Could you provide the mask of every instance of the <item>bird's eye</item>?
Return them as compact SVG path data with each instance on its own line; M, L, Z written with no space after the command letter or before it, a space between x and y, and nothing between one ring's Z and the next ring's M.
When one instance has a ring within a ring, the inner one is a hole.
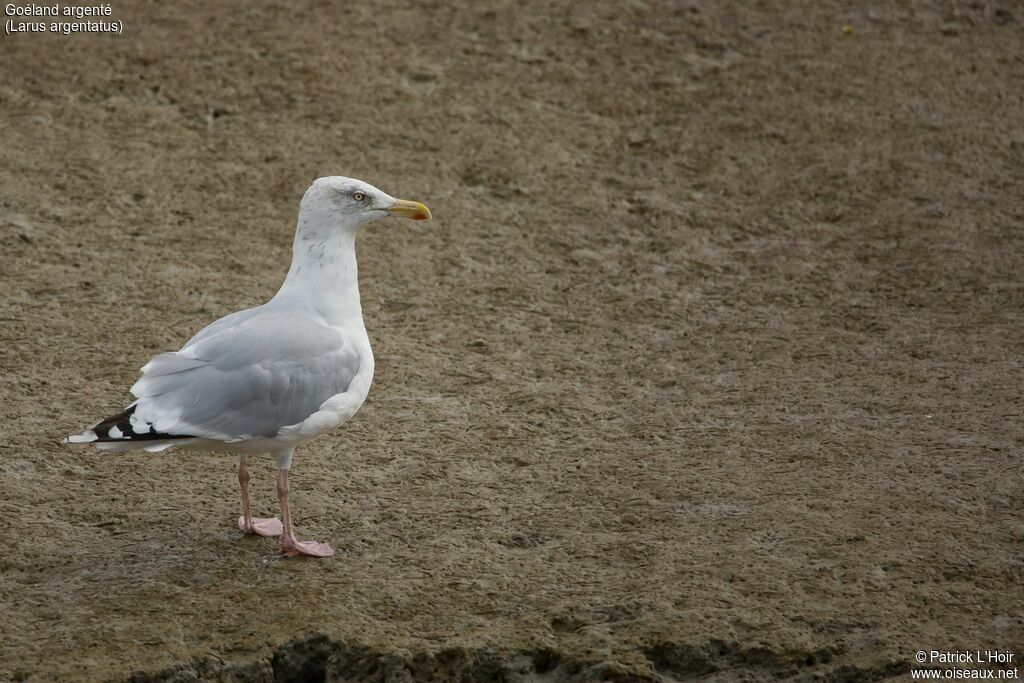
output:
M366 198L366 197L365 193L356 191L358 192L353 193L353 199L358 202L363 202Z

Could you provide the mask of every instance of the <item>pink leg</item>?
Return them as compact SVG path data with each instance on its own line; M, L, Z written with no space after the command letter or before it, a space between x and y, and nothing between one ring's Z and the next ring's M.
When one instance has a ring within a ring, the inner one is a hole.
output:
M283 531L282 523L276 518L253 518L251 512L251 505L249 493L249 482L251 478L246 466L247 455L241 455L238 468L238 477L242 495L242 515L239 519L238 524L239 528L246 533L255 534L266 537L280 536Z
M284 529L281 544L281 553L288 556L305 555L316 557L330 557L335 553L329 544L312 541L298 541L294 535L288 503L288 469L280 469L277 486L277 490L282 510Z

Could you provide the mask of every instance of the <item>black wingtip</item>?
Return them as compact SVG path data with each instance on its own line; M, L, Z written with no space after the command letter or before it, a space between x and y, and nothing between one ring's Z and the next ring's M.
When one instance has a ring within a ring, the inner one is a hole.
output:
M91 431L97 436L94 442L116 442L162 440L196 438L190 435L170 434L156 431L152 425L147 425L150 431L140 433L135 430L131 422L131 418L135 411L137 405L133 404L119 414L108 418L94 426Z

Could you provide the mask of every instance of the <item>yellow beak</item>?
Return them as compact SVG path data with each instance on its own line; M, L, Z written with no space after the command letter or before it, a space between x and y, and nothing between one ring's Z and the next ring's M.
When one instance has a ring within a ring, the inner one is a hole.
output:
M390 215L408 218L415 220L431 220L431 213L427 206L418 202L398 199L388 210Z

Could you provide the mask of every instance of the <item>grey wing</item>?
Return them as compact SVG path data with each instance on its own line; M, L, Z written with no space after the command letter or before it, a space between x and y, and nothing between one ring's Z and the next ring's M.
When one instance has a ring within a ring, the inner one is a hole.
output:
M238 325L255 316L265 315L263 306L260 306L238 311L231 313L209 324L198 332L182 347L181 351L185 351L190 347L225 330Z
M261 312L211 332L202 331L179 352L159 355L143 368L143 375L131 389L137 400L131 426L138 433L154 432L230 441L273 436L283 427L301 422L317 411L326 400L347 390L359 369L360 357L352 342L338 330L300 317Z

